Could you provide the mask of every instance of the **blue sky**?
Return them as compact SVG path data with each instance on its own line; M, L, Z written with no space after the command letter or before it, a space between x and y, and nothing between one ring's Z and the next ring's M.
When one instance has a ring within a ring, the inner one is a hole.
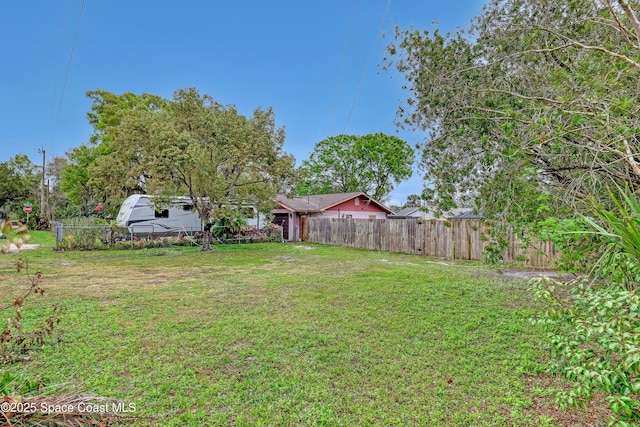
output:
M275 0L269 1L169 0L86 0L82 8L82 0L33 0L28 2L10 1L4 3L0 31L4 60L0 65L0 162L20 153L27 154L36 164L42 161L38 148L45 148L48 159L87 142L92 130L85 118L91 104L85 95L87 91L99 89L115 92L151 93L168 98L179 88L196 87L222 104L235 104L241 113L248 115L258 106L274 108L278 125L287 128L285 150L293 154L299 163L308 157L317 141L343 133L360 135L380 132L398 136L413 145L424 138L424 134L399 131L394 124L395 112L408 93L402 90L402 77L381 69L385 46L392 40L395 26L403 28L433 29L435 20L442 31L455 30L457 26L467 27L472 17L481 11L483 0ZM391 196L390 202L403 202L408 194L421 192L422 178L415 172L414 177L398 186Z

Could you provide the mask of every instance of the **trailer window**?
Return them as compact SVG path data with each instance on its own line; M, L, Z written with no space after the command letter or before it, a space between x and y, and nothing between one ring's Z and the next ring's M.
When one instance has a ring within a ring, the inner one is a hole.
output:
M167 209L165 209L161 211L155 211L155 217L158 218L169 218L169 210Z

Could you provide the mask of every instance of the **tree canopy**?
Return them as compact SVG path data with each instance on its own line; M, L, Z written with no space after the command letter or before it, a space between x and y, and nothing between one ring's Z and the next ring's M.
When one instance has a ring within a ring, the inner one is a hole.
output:
M104 90L88 91L87 95L92 101L92 107L87 117L94 130L88 142L71 150L67 154L70 163L62 170L60 186L67 196L80 210L84 214L88 213L92 204L103 203L108 214L115 215L122 201L131 194L142 192L141 179L146 175L145 166L142 160L140 147L131 143L132 139L114 139L114 133L125 117L134 114L143 114L147 112L159 112L167 101L156 95L125 93L118 95Z
M26 155L19 154L4 162L0 162L0 176L2 176L2 180L0 180L0 218L5 218L9 216L18 216L22 215L22 204L30 202L39 207L39 201L40 181L42 176L38 169Z
M578 207L583 200L605 198L607 185L628 183L635 189L640 183L640 119L638 102L640 23L636 15L637 2L605 0L571 0L563 2L511 0L492 0L470 27L452 34L404 29L397 29L395 41L388 46L388 66L394 66L405 76L410 96L398 112L399 124L429 133L421 147L421 166L430 185L426 192L443 210L470 200L485 216L517 222L529 222Z
M164 99L155 95L126 93L118 95L105 91L93 91L86 94L94 101L87 117L95 130L88 143L75 148L67 153L69 160L60 173L60 186L70 201L80 208L81 213L87 214L95 203L103 204L107 214L114 215L125 198L134 193L154 194L159 204L169 203L171 196L186 195L192 199L193 205L205 225L205 236L210 237L212 224L248 204L263 212L269 211L277 193L290 185L295 175L294 158L283 151L285 131L275 125L275 115L272 109L256 108L250 118L240 114L234 106L218 104L210 95L201 95L197 89L189 88L176 91L171 99Z
M393 189L395 185L411 177L414 160L414 151L406 142L394 136L379 133L361 136L349 135L342 135L331 137L317 143L309 159L305 160L302 167L305 179L298 189L301 194L318 194L363 191L378 200L384 200Z

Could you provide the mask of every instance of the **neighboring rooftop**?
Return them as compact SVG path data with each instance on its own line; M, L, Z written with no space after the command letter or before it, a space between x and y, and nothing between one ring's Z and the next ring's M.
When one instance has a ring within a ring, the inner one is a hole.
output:
M275 199L279 202L286 208L295 212L321 212L352 199L359 197L379 206L389 213L394 213L390 209L363 192L351 192L347 193L338 193L328 194L287 197L283 195L278 195Z
M435 211L432 207L406 207L399 211L397 214L389 215L389 218L436 218ZM443 212L440 217L446 219L481 219L483 215L475 214L471 208L454 208L449 211Z

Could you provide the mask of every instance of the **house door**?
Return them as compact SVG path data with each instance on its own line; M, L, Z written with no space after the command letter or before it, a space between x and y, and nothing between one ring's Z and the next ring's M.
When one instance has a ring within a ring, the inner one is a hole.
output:
M274 217L272 221L273 224L280 226L283 228L283 239L285 240L289 240L289 214L285 213L283 214L274 214Z

